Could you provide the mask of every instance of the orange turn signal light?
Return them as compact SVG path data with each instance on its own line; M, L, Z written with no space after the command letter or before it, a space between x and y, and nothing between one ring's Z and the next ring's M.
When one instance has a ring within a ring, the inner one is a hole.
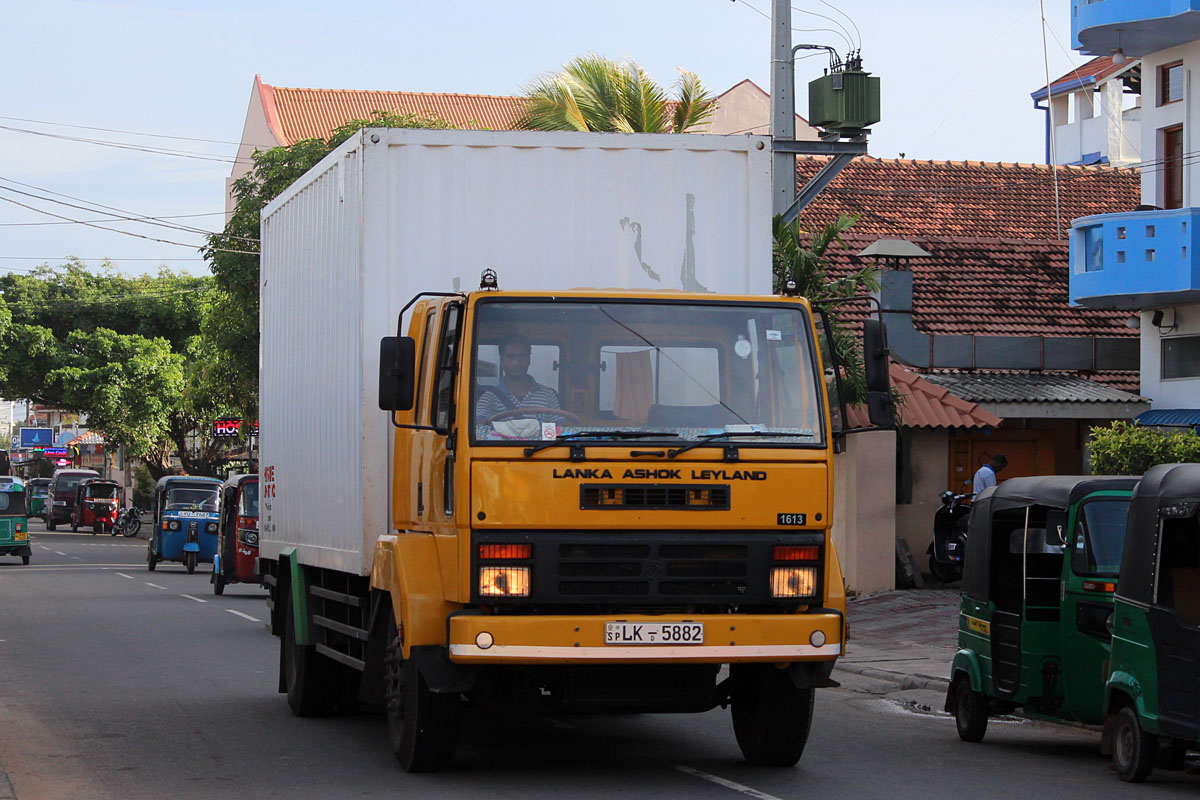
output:
M780 546L778 545L773 547L773 561L817 561L820 557L820 549L817 545L799 546Z
M532 558L532 544L528 543L521 544L480 544L479 549L479 559L484 560L526 560Z
M1115 592L1116 584L1112 582L1084 581L1083 584L1083 589L1086 591L1091 591L1111 593Z

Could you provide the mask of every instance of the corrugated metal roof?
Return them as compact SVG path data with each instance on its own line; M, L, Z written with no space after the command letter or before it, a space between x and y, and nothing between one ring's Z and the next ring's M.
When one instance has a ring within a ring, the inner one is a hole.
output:
M1121 64L1114 64L1111 56L1099 56L1088 62L1073 69L1069 72L1054 80L1050 85L1050 94L1056 95L1066 90L1073 90L1082 86L1097 83L1111 75L1128 71L1140 63L1138 59L1128 59ZM1043 100L1047 95L1046 86L1042 87L1030 94L1036 100Z
M1135 418L1135 422L1145 425L1185 427L1200 426L1200 409L1154 409L1142 413Z
M987 372L968 373L954 372L929 373L922 376L929 382L945 388L958 397L975 402L1012 403L1054 403L1086 402L1117 403L1148 402L1145 398L1072 375Z
M998 427L1003 420L981 408L975 403L957 397L946 389L927 381L920 375L892 362L889 370L892 383L902 397L902 403L898 408L901 426L915 428L973 428ZM849 421L852 427L866 427L870 424L864 407L853 407L848 410Z
M441 93L420 93L416 92L290 88L260 84L260 92L269 125L281 144L286 146L307 138L328 138L335 129L351 119L370 119L375 110L404 114L413 114L441 119L460 129L511 129L524 111L526 100L520 97Z

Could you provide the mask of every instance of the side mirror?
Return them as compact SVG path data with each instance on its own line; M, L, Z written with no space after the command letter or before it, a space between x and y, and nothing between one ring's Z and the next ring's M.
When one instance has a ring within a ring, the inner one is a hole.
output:
M383 337L380 344L378 402L381 410L394 411L406 411L412 409L414 402L415 378L415 340L410 337Z
M895 425L895 414L894 401L891 395L888 359L889 354L886 343L885 329L881 319L867 318L863 323L864 367L867 386L867 397L868 415L872 426L891 427Z

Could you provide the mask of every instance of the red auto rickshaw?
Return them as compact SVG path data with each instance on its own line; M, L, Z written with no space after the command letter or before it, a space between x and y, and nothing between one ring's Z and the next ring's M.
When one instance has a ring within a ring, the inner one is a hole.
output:
M261 583L262 579L257 569L258 551L258 518L259 480L257 474L238 474L230 477L223 485L220 505L221 513L217 547L211 581L216 595L222 595L226 583Z
M92 478L81 481L76 487L75 505L72 512L71 525L72 531L90 527L93 534L104 532L113 533L121 504L122 488L116 481L98 478Z

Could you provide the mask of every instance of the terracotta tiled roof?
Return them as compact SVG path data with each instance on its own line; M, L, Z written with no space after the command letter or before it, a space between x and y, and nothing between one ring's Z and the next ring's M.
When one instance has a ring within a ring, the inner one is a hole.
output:
M1083 84L1089 84L1098 83L1113 74L1130 70L1140 62L1136 59L1130 59L1119 65L1114 64L1111 56L1101 56L1077 67L1051 82L1050 87L1050 94L1057 94L1062 90L1069 87L1073 89ZM1046 95L1046 87L1042 86L1036 91L1032 93L1035 99L1043 99Z
M351 119L369 119L376 110L398 113L409 113L443 119L457 128L511 129L524 110L525 100L519 97L444 93L290 88L273 86L259 82L259 88L268 124L281 145L289 145L306 138L327 138L333 130Z
M72 439L67 443L70 445L86 445L105 444L106 441L103 435L96 431L89 431Z
M958 397L945 388L936 385L899 365L892 363L889 368L892 384L902 397L902 403L897 409L901 424L906 427L947 428L974 428L997 427L1003 422L1000 418L982 409L975 403ZM864 407L851 407L847 411L851 425L855 427L867 427L869 423Z
M905 266L913 273L913 316L915 328L929 334L944 334L1137 337L1139 332L1125 326L1129 312L1073 307L1068 304L1068 247L1066 242L1031 239L995 239L918 236L904 236L930 253L930 257L910 259ZM873 242L876 237L857 235L857 224L852 230L856 234L842 236L849 249L833 248L829 249L833 274L844 274L868 264L854 255Z
M1024 164L859 158L850 163L801 213L801 224L809 227L835 220L840 213L857 213L862 215L853 230L860 235L913 239L918 236L961 236L1000 239L1058 239L1069 230L1072 218L1093 214L1132 210L1140 201L1140 178L1137 171L1104 167L1057 166L1060 211L1056 222L1053 178L1047 166ZM798 184L803 185L826 161L822 157L797 158Z

